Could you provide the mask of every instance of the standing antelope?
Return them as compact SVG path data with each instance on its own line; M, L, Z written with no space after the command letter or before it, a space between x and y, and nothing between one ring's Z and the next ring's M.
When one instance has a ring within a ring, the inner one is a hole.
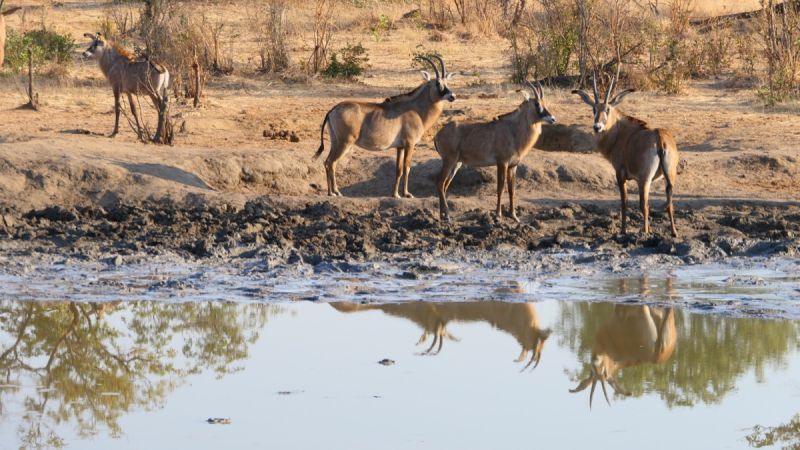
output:
M6 28L4 16L12 14L22 7L13 7L5 11L1 11L5 0L0 0L0 67L2 67L4 63L4 53L6 37Z
M321 127L321 144L314 156L314 160L324 152L324 130L327 123L331 144L331 148L324 164L326 172L329 196L341 196L336 180L336 162L345 155L353 145L369 150L377 151L397 148L395 181L392 196L400 199L399 189L400 179L404 178L403 195L407 198L414 198L408 190L409 175L414 148L424 134L438 119L443 109L443 101L453 102L456 97L448 87L448 82L454 74L446 72L445 64L441 58L435 57L441 65L441 74L433 61L424 57L420 57L434 69L435 79L426 71L421 71L425 82L411 92L388 98L383 103L375 103L347 101L338 104L326 114Z
M544 104L541 84L528 83L534 94L534 99L524 90L525 101L514 111L500 116L489 122L458 123L454 122L449 123L436 134L434 141L436 150L442 159L442 165L437 184L439 195L440 219L449 220L448 206L446 200L446 193L454 177L462 164L474 167L497 166L497 202L496 213L498 217L502 217L501 198L507 181L510 207L509 216L519 223L514 204L514 192L517 166L533 147L540 135L543 122L551 124L556 121Z
M646 305L620 305L615 305L613 315L596 333L593 346L589 377L580 382L578 386L569 392L577 393L592 385L589 398L589 405L591 409L593 396L597 382L600 381L605 399L610 404L606 387L606 381L618 392L625 393L617 383L616 376L621 369L649 363L658 364L666 362L672 355L676 346L677 336L674 314L672 308L652 308Z
M91 46L82 54L85 58L94 57L97 61L100 68L112 87L115 101L115 125L111 137L117 136L119 129L120 107L120 95L123 93L127 94L128 101L137 126L137 134L141 128L138 113L132 97L133 94L148 94L157 110L161 99L167 99L167 90L170 79L169 71L162 65L149 60L138 60L128 51L116 45L109 44L98 31L95 35L88 33L83 35L92 40Z
M649 194L651 182L664 175L666 184L667 210L670 221L672 237L677 237L672 203L673 187L677 177L677 167L679 160L677 145L671 133L665 129L652 129L646 122L624 114L616 108L633 89L624 90L611 99L616 77L612 78L604 99L599 99L596 76L593 79L594 100L584 90L573 90L572 93L580 96L582 100L593 108L594 118L594 132L599 135L598 144L599 151L614 167L621 198L621 232L626 234L626 208L627 198L626 181L635 179L639 188L640 206L644 219L643 232L650 233L649 216Z

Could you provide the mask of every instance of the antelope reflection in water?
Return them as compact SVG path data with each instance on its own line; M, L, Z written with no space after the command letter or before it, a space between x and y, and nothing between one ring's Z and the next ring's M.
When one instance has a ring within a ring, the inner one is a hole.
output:
M595 335L592 350L589 376L582 380L576 388L569 391L573 393L581 392L591 384L589 403L590 410L597 382L600 382L606 402L610 405L606 383L612 386L616 392L625 395L631 395L618 384L617 376L622 369L647 364L660 364L669 360L673 353L677 342L677 334L673 307L661 308L644 305L631 305L619 304L614 307L613 314L600 328ZM639 292L642 297L650 293L647 276L639 279ZM628 286L622 279L619 286L620 294L627 294ZM673 292L671 279L667 279L666 288L668 296Z
M551 329L542 329L534 305L530 303L509 303L497 301L478 301L476 302L455 302L449 303L413 302L406 303L366 305L340 302L330 304L337 310L345 313L378 310L392 316L404 318L413 322L423 329L423 333L417 343L419 345L427 341L429 336L433 336L432 344L421 355L436 355L442 350L444 339L459 341L447 329L448 323L486 322L496 329L502 330L515 338L522 348L516 362L528 361L523 370L531 366L537 367L540 361L544 344L551 333Z

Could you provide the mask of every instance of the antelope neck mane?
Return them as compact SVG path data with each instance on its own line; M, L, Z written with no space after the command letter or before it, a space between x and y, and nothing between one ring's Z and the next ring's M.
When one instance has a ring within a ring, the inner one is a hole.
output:
M396 103L399 101L412 99L419 95L427 84L428 83L423 83L411 91L401 94L389 97L384 100L384 104L392 103Z
M136 58L134 54L129 50L124 48L117 44L112 44L111 47L113 50L123 58L130 62L136 62Z
M517 107L516 109L510 112L505 113L495 117L493 121L499 121L512 118L512 116L515 116L520 113L521 109L521 107Z
M621 112L618 112L619 116L619 121L623 121L628 124L632 125L637 126L642 129L650 129L649 125L646 121L633 117Z

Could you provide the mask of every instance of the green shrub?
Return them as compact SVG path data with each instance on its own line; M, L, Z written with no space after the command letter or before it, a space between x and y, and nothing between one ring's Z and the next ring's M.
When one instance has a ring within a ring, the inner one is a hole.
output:
M442 57L441 53L435 50L426 50L423 45L419 44L416 49L411 55L412 60L411 63L412 67L417 68L423 70L428 70L429 68L428 64L424 62L422 58L427 58L436 61L435 57L443 58Z
M333 53L330 62L326 68L321 72L324 77L333 78L342 78L351 79L362 75L365 70L368 61L367 52L361 43L354 45L348 45L336 52ZM338 57L341 56L341 61Z
M71 60L71 52L76 46L74 40L71 36L50 31L40 30L30 31L20 34L12 30L8 34L6 44L6 61L9 67L16 71L28 65L28 48L32 49L33 63L37 67L46 62L61 64L68 64Z

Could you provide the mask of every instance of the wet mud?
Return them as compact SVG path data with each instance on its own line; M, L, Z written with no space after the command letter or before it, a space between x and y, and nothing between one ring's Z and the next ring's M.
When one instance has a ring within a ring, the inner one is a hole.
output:
M292 204L269 198L259 198L239 208L223 205L178 203L169 200L69 208L57 206L23 212L4 210L0 226L6 254L56 254L90 260L116 255L144 254L149 255L174 254L191 259L268 258L276 264L302 262L313 265L334 261L377 261L420 256L446 258L469 252L489 251L502 260L503 253L509 253L509 263L525 254L534 259L535 253L571 252L575 264L593 264L639 256L657 256L672 264L690 264L724 260L728 257L797 257L800 253L800 207L789 204L725 204L690 207L681 204L676 214L680 237L669 237L667 216L655 207L651 211L654 234L640 234L641 215L630 207L629 234L620 235L617 205L612 201L600 205L569 203L518 208L521 225L484 210L468 210L446 222L441 222L435 209L390 205L373 208L322 199Z

